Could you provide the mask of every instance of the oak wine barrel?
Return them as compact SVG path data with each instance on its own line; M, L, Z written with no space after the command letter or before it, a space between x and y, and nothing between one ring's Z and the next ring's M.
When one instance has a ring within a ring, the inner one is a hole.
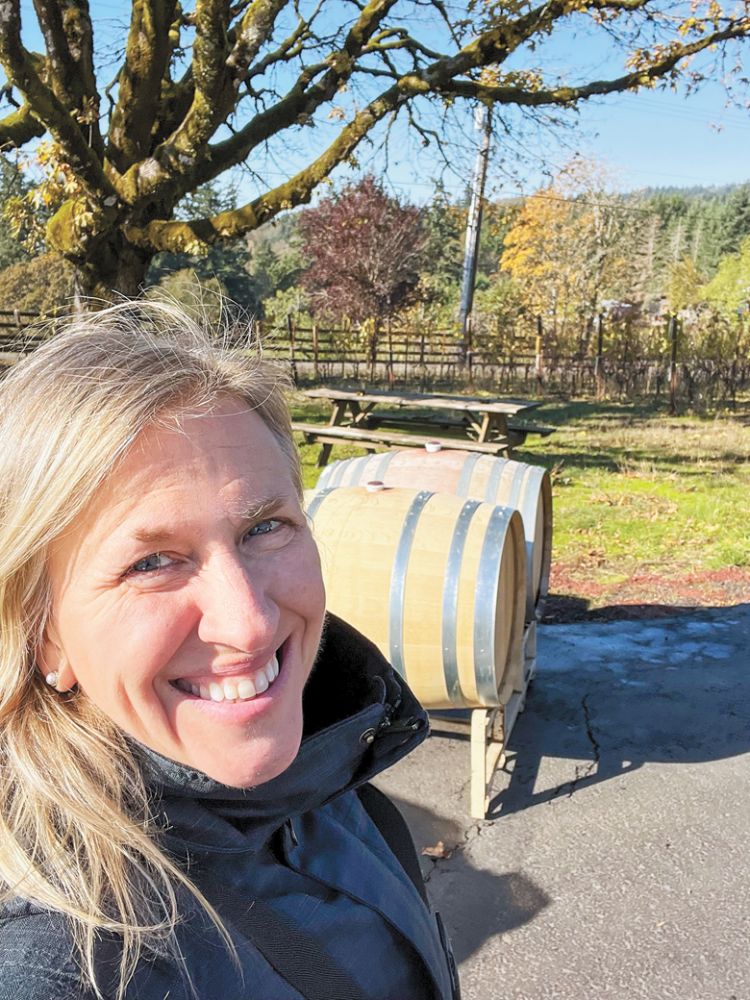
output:
M307 509L321 557L328 607L373 640L427 708L490 707L504 704L523 683L522 646L526 584L526 563L522 520L516 511L475 500L427 491L385 488L373 493L362 487L326 489L313 494Z
M539 616L548 590L551 556L552 530L552 498L550 476L545 468L496 457L457 450L441 450L431 453L426 450L397 450L334 462L323 470L316 488L321 489L334 487L363 485L370 481L380 481L389 486L451 493L461 497L480 499L488 503L517 509L522 517L526 542L527 566L526 620L530 621Z

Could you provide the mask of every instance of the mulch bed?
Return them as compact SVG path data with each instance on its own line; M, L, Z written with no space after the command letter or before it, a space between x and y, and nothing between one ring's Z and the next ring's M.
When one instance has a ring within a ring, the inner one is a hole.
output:
M573 568L558 564L552 568L549 592L541 620L545 624L559 624L586 621L604 621L654 619L716 607L726 607L750 602L750 569L737 567L675 575L649 573L637 574L618 584L603 584L584 578Z

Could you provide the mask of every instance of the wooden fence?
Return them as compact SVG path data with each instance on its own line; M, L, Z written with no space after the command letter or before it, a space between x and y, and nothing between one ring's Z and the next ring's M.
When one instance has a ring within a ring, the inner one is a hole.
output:
M617 397L647 396L668 398L673 408L680 399L697 405L703 399L733 401L750 390L750 357L738 352L732 358L683 358L683 330L676 318L671 318L663 340L665 349L643 357L629 350L627 340L604 339L602 321L598 322L598 334L576 354L560 352L545 344L543 331L498 346L462 342L454 332L394 328L382 330L377 339L358 329L294 325L290 320L280 329L257 324L265 355L290 364L296 382L328 381L415 386L425 390L466 386L491 389L506 394ZM0 353L23 353L34 348L44 334L38 329L39 313L0 311Z
M36 311L0 310L0 349L7 351L12 350L22 351L34 348L44 336L42 332L34 327L44 318Z
M467 385L510 393L607 397L655 396L668 399L673 409L681 399L697 405L703 399L735 401L739 393L750 391L750 357L738 354L728 358L683 358L684 330L675 317L670 317L664 331L664 350L641 356L628 348L628 343L604 339L600 322L597 336L576 355L545 346L543 334L516 339L502 349L462 343L455 334L398 329L383 332L376 342L349 329L288 325L282 329L259 331L267 354L290 363L296 382L324 380L419 386L425 390Z

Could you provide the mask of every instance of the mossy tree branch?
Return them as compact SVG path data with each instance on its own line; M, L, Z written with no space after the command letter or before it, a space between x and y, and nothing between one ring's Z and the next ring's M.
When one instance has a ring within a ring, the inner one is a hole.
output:
M119 88L118 97L110 122L107 156L118 172L122 173L150 152L150 140L161 98L162 85L173 50L170 37L175 15L176 0L133 0L130 26L123 65L119 73Z
M41 122L65 152L68 161L79 177L83 185L95 196L108 196L115 193L104 173L102 163L88 142L80 124L47 84L42 81L37 70L38 61L22 45L20 31L20 12L17 0L0 0L0 59L9 81L22 94L37 120Z
M161 144L177 129L192 104L194 91L192 66L188 66L179 80L174 80L172 76L172 61L181 49L182 41L182 30L185 18L180 2L176 1L172 24L168 32L169 54L164 70L161 86L159 104L151 137L152 149Z
M329 57L333 67L316 83L309 85L312 68L300 75L293 88L271 108L255 116L245 127L223 142L208 148L204 162L197 168L195 176L198 183L204 183L217 177L227 168L243 162L255 148L283 129L310 118L320 106L331 100L337 89L355 72L354 40L359 41L358 55L369 46L385 12L376 22L366 19L370 12L367 7L351 32L338 58ZM413 95L433 91L446 92L454 77L489 64L504 61L512 50L536 32L544 29L548 22L560 17L570 9L571 3L558 1L542 4L504 30L498 27L490 29L465 46L456 55L440 57L420 71L402 77L401 93L413 90ZM623 0L629 4L644 4L648 0ZM366 35L363 31L363 20L369 29Z
M119 186L123 198L133 205L142 205L146 200L159 201L170 191L169 201L174 204L176 192L190 189L197 156L235 104L232 75L227 65L230 49L227 35L229 8L228 0L197 0L195 15L196 38L193 47L193 60L191 70L191 100L184 116L172 133L145 159L141 158L131 166Z
M301 72L291 91L267 112L255 116L248 125L222 144L212 148L204 141L211 125L214 131L220 122L198 112L203 109L202 101L195 101L179 130L155 151L146 176L142 170L126 179L137 192L137 198L159 199L169 187L173 190L176 182L180 194L222 172L230 165L240 162L259 141L313 114L315 110L331 98L357 68L357 58L397 0L370 0L348 32L342 46L323 61L307 67ZM135 200L136 196L128 192L126 198ZM322 78L316 83L310 83L322 73Z
M34 138L42 137L46 131L45 126L36 119L27 103L0 120L0 151L9 148L17 148Z
M318 11L314 11L307 20L302 17L298 18L297 24L293 30L278 46L259 59L254 59L249 67L245 77L245 82L249 83L252 78L262 76L271 66L286 62L302 53L304 41L312 36L312 24ZM319 0L319 8L322 0Z
M499 103L527 106L559 105L568 106L591 97L640 87L660 78L676 68L681 61L731 38L750 33L750 19L742 19L731 26L688 44L673 46L668 53L645 68L608 80L595 81L579 87L527 90L517 87L490 87L468 80L446 79L446 67L478 60L483 47L472 42L456 57L438 59L421 74L405 76L381 95L344 127L337 138L320 157L288 181L237 210L190 222L152 222L144 228L134 228L128 231L128 238L139 246L149 246L155 251L197 249L221 239L231 238L258 227L279 212L307 202L316 186L339 164L345 161L377 122L407 103L415 96L432 90L456 96L466 96ZM226 154L232 149L232 156L244 155L266 136L262 128L271 115L257 115L251 124L256 132L250 140L251 128L222 144L221 163L226 163ZM200 177L201 181L217 176L225 168L217 162ZM524 18L520 35L533 30L529 18ZM281 102L273 108L273 116L279 115ZM534 12L537 16L548 13L548 7ZM240 141L249 143L247 150L240 151ZM290 106L297 111L299 107L290 99ZM491 43L496 46L500 40L495 36ZM630 8L635 3L625 0Z
M699 53L731 39L746 36L750 31L750 17L741 19L727 28L707 35L696 42L670 46L668 51L634 71L608 80L597 80L581 86L548 88L530 90L519 87L490 86L469 80L450 80L444 90L445 95L479 99L490 104L509 104L533 107L548 105L570 106L592 97L627 91L649 86L664 78L677 69L680 63Z
M250 64L256 59L264 43L271 38L275 23L280 13L287 5L286 0L254 0L245 12L238 28L233 32L234 42L228 64L238 82L244 77Z
M269 109L254 116L247 125L223 142L208 147L202 163L197 166L195 177L199 184L213 179L227 168L221 165L233 166L245 160L252 150L281 130L306 121L323 105L331 100L339 89L347 82L359 67L356 60L369 43L390 9L394 6L395 0L380 0L366 6L350 30L342 46L323 62L306 67L286 94Z
M47 53L46 62L50 86L63 105L77 112L78 120L86 124L90 145L100 157L103 153L103 143L98 120L99 96L94 66L93 47L93 33L89 9L88 0L66 0L62 3L52 0L35 0L34 4L40 28L44 37Z
M400 81L361 110L341 131L332 144L309 165L286 182L276 187L243 207L208 218L186 222L153 221L144 227L130 228L125 232L130 243L158 252L162 250L196 252L219 240L235 237L258 227L281 212L308 202L315 189L337 165L345 161L369 132L384 116L397 110L417 93L424 92L424 85L417 77Z

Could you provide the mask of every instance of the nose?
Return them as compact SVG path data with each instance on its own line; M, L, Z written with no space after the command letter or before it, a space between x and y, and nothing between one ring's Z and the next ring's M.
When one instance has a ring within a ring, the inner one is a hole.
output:
M204 566L200 575L198 599L200 614L198 634L202 642L226 647L248 653L272 651L278 636L279 608L270 592L270 581L262 566L254 566L252 576L237 553L223 552L215 555Z

